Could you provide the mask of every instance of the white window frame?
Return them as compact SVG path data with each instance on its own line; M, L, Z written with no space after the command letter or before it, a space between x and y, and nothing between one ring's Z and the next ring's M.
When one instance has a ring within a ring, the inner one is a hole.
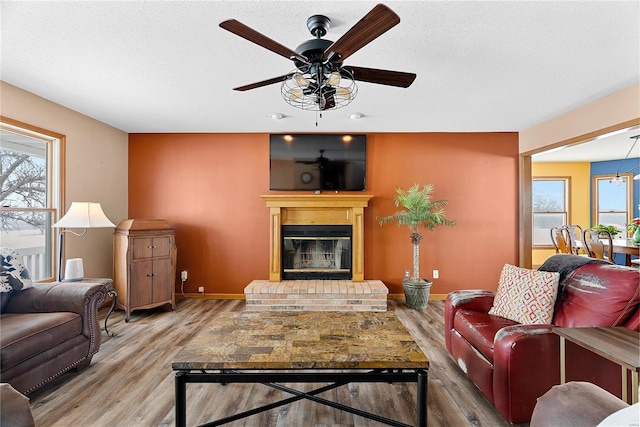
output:
M43 208L31 208L4 206L0 207L0 211L27 211L45 213L49 213L52 225L61 215L61 208L64 204L64 170L65 136L45 129L0 116L0 129L6 131L42 141L48 144L47 155L47 206ZM47 282L54 281L57 276L57 261L58 245L55 230L49 228L46 233L43 259L46 264L42 271L49 273L36 279L41 282ZM30 256L23 254L25 264L28 268L33 261Z
M633 216L633 174L629 173L623 173L618 175L614 174L594 175L592 178L592 227L602 223L599 216L603 213L620 213L625 214L625 219L624 224L620 224L624 228L621 232L622 236L628 236L628 231L626 226L631 220ZM600 181L605 181L610 182L618 176L626 185L625 206L625 210L600 212L600 187L599 185Z
M561 214L563 215L563 225L568 225L571 217L570 214L570 199L571 177L544 176L546 177L532 177L532 198L534 197L533 190L536 181L558 181L563 183L564 195L564 210L559 212L539 211L535 211L533 200L532 201L532 220L531 224L532 236L532 247L536 249L541 249L552 248L554 247L552 242L550 232L548 234L549 241L544 243L536 243L535 236L536 235L535 230L536 216L548 214L552 214L556 215Z

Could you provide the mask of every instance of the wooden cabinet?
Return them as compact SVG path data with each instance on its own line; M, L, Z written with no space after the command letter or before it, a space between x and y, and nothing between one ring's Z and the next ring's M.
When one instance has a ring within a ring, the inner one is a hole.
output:
M129 322L132 311L160 306L168 303L175 310L176 245L173 229L165 220L157 219L150 220L132 219L124 219L118 225L114 234L114 287L118 294L118 307L125 311L125 321Z

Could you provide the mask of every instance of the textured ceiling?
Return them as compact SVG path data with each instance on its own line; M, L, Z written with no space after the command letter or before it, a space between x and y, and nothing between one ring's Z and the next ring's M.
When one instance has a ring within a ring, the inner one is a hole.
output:
M406 89L360 82L357 98L346 108L324 113L316 128L316 113L294 109L282 100L278 84L244 92L232 91L234 87L282 75L294 69L292 62L218 27L223 20L234 18L292 49L311 37L306 27L306 19L315 13L329 16L333 25L326 37L335 41L377 4L369 1L253 1L199 1L1 2L1 74L2 80L130 133L147 132L434 132L520 131L640 81L640 1L476 1L385 1L401 17L401 23L348 58L344 64L417 73L416 82ZM357 111L365 115L361 120L351 120L348 116ZM282 121L269 118L270 113L284 113Z

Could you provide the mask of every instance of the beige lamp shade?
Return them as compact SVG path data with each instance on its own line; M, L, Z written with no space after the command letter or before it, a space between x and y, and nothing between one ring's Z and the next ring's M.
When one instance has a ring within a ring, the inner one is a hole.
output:
M115 227L115 225L107 218L102 209L100 203L88 202L72 202L71 207L63 217L52 226L56 228L100 228Z

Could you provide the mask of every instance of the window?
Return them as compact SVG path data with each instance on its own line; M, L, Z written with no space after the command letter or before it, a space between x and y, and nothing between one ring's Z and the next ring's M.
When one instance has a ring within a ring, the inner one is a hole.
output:
M532 185L533 231L533 246L552 246L550 231L552 227L560 226L568 224L569 213L568 208L569 205L568 200L569 178L533 178Z
M58 208L61 204L60 159L64 137L7 119L3 118L0 124L0 234L2 246L15 248L20 252L33 280L41 281L53 279L54 275L56 243L52 226L58 216Z
M619 174L620 179L616 184L615 175L602 175L594 176L592 189L593 193L593 225L601 224L606 225L614 225L621 231L623 236L626 236L626 224L631 220L633 203L632 202L632 174Z

